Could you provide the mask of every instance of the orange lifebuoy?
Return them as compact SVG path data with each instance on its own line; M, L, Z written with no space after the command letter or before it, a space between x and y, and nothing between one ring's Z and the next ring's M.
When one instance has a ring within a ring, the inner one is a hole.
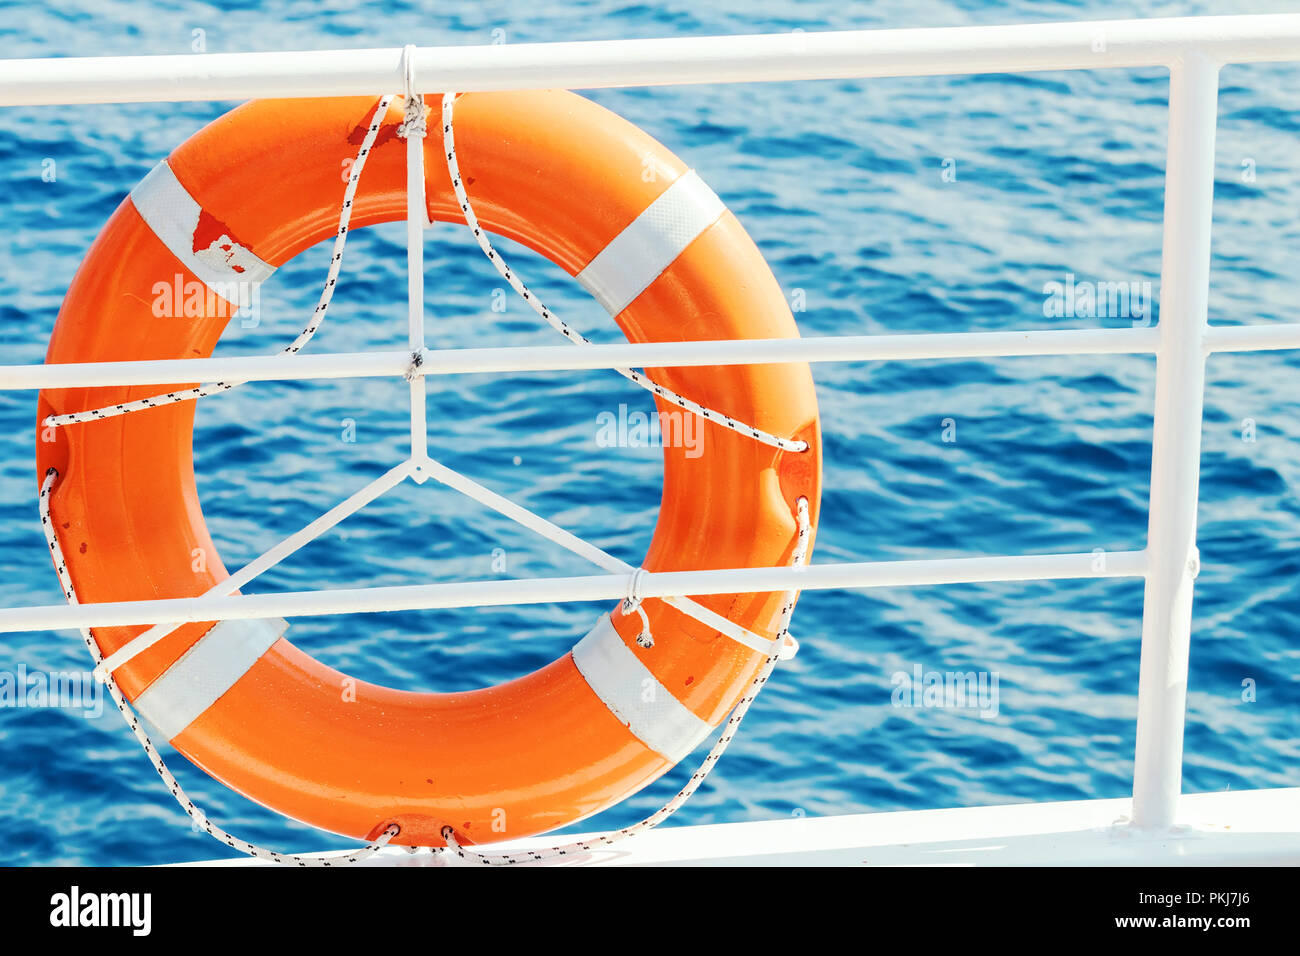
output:
M218 780L276 811L329 831L369 839L396 822L399 844L440 846L445 825L465 844L520 837L565 825L608 807L659 777L724 718L764 658L657 599L645 601L654 646L639 646L637 617L607 613L570 654L523 678L469 693L412 693L351 681L284 640L284 621L231 621L183 626L115 672L124 694L183 754ZM584 281L632 341L794 337L798 332L776 280L739 222L677 157L631 124L576 94L552 92L469 93L457 103L456 136L461 169L484 228L528 245ZM46 356L53 363L209 356L233 311L223 297L201 297L182 322L157 317L151 307L160 283L256 283L302 250L332 235L341 195L340 167L354 153L377 102L373 98L249 102L181 144L117 209L94 243L67 293ZM198 503L192 460L193 401L61 428L37 438L38 473L59 469L50 510L76 593L84 603L198 596L226 577ZM647 369L656 382L759 429L809 443L806 452L782 451L709 423L700 449L665 443L663 507L644 566L649 571L769 566L789 564L796 540L795 501L806 497L814 527L819 506L820 438L815 395L806 364ZM403 115L395 105L385 117L354 200L353 227L405 218L405 145L395 139ZM752 632L774 637L782 594L699 597L699 602ZM38 419L152 396L155 386L42 391ZM432 219L462 222L437 136L426 142L427 211ZM105 656L121 648L145 628L111 627L93 631ZM201 570L191 560L197 548L209 556Z

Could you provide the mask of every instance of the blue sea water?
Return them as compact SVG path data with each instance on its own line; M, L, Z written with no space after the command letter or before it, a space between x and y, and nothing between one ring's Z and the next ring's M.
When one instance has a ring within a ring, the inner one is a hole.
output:
M1043 287L1054 280L1159 282L1167 76L1159 69L599 91L589 95L648 130L702 173L754 236L784 289L806 307L796 315L805 335L1126 326L1130 317L1047 318ZM693 824L855 812L1126 796L1132 783L1141 583L1113 579L805 593L793 623L803 651L768 686L722 764L674 823ZM825 442L825 487L817 562L1142 548L1145 539L1154 361L1136 356L815 365ZM1201 475L1200 548L1184 768L1188 792L1300 785L1300 357L1285 352L1214 356L1209 363ZM208 52L707 35L788 30L959 25L1286 10L1287 3L1148 3L939 0L518 3L144 0L0 3L0 57L189 53L200 29ZM621 404L650 408L640 390L609 372L443 378L429 387L434 456L636 564L657 517L662 466L656 449L599 447L596 416ZM0 363L39 363L64 292L87 247L114 207L159 158L233 104L202 103L3 109L0 122ZM204 508L227 567L241 565L400 459L406 436L405 388L399 380L257 384L200 404L194 452ZM187 823L115 712L0 707L0 863L148 864L230 855ZM1224 70L1219 116L1211 320L1219 323L1293 322L1300 199L1300 69L1262 64ZM264 577L260 590L478 579L511 576L587 573L589 566L446 490L404 485ZM368 680L411 689L465 690L524 674L563 654L599 611L592 605L563 605L295 620L293 640L329 664ZM436 345L553 344L555 336L513 295L494 312L499 279L462 230L440 227L427 243L430 335ZM0 606L57 603L61 598L35 515L33 392L0 392ZM398 223L353 235L335 305L312 350L396 348L404 341L404 231ZM265 290L261 325L229 330L225 354L273 353L293 338L315 301L328 254L322 246L281 269ZM290 850L343 845L248 803L165 750L181 780L215 821L247 839ZM893 673L921 669L997 673L999 712L892 706ZM572 281L537 256L504 242L524 277L559 314L606 342L618 331ZM76 633L17 633L0 637L0 672L84 670L87 656ZM677 791L686 765L582 829L630 823Z

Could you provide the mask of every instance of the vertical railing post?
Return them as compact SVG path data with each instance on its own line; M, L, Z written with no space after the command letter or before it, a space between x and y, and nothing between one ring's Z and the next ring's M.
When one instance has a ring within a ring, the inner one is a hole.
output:
M406 195L407 205L406 228L408 285L408 343L412 354L421 354L426 346L424 316L424 229L427 221L424 154L425 136L413 130L406 130ZM409 382L412 479L421 485L428 477L423 464L428 457L427 446L426 379L418 374ZM415 47L409 44L403 51L402 64L404 79L405 113L410 116L411 100L415 100L421 110L425 106L417 91L413 63Z
M1171 67L1159 325L1160 343L1157 353L1148 536L1148 569L1144 597L1135 764L1133 821L1136 826L1158 828L1174 824L1180 797L1193 587L1199 567L1196 534L1204 380L1219 65L1193 49Z

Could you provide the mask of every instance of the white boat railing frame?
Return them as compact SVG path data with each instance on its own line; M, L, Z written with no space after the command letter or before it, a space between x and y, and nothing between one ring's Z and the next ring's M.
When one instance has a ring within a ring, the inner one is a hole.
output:
M637 583L643 597L1093 577L1145 578L1132 820L1139 828L1168 829L1178 820L1194 580L1200 567L1195 543L1205 362L1211 352L1300 348L1300 323L1211 328L1207 310L1219 68L1226 64L1300 60L1300 15L1271 15L720 37L424 48L412 50L409 65L401 49L48 59L0 61L0 106L378 94L401 89L410 65L423 91L574 88L1152 67L1170 70L1160 321L1150 328L853 336L808 339L429 350L423 339L422 222L408 228L410 351L0 367L0 389L27 389L404 375L411 369L412 350L422 355L421 376L412 382L410 478L425 480L424 376L461 373L762 363L932 359L983 356L1143 353L1156 355L1152 461L1147 544L1142 551L987 557L650 573ZM492 581L0 609L0 632L542 602L614 600L627 595L632 574L616 573L587 577Z

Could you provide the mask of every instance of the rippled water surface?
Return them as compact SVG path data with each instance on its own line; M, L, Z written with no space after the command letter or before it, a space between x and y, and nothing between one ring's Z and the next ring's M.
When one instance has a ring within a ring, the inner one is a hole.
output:
M1159 284L1167 75L1156 70L596 91L592 97L647 129L702 174L753 234L785 291L806 307L797 315L804 335L1129 326L1133 317L1045 316L1045 285L1066 280ZM1141 606L1141 584L1114 580L806 593L794 621L803 652L770 684L720 768L675 822L693 824L895 809L1125 796L1132 774ZM818 562L1137 548L1145 543L1154 363L1149 356L826 364L814 367L826 444ZM1184 772L1188 791L1300 785L1300 389L1294 352L1212 357L1206 399L1198 580ZM1009 23L1131 15L1131 6L1106 2L722 2L710 4L306 2L71 2L58 5L0 4L0 57L189 52L200 29L208 52L701 35L789 30ZM643 392L609 372L451 377L430 385L431 446L448 463L636 564L647 547L657 514L662 467L656 450L598 446L596 416L623 403L649 410ZM116 205L157 160L232 103L5 109L0 114L0 362L40 362L63 295L90 242ZM204 508L227 566L244 563L397 461L406 440L405 386L399 380L256 384L201 405L194 447ZM221 856L224 848L190 828L115 713L0 707L0 862L156 863ZM1292 321L1300 237L1300 69L1263 65L1225 69L1220 99L1211 321L1232 324ZM261 590L479 579L509 575L588 573L586 564L432 485L401 488L265 576ZM598 608L579 605L319 618L294 622L294 641L334 667L389 686L450 690L493 684L549 663L585 631ZM461 229L440 227L428 239L429 327L437 345L552 344L557 338L516 298L493 311L498 278ZM35 515L32 392L0 392L0 605L47 604L61 600ZM332 314L310 348L324 352L399 347L404 340L404 231L399 223L356 233ZM259 327L230 329L223 354L270 353L292 340L315 301L328 256L321 246L281 269L266 288ZM340 845L234 796L176 757L178 775L212 817L239 835L285 849ZM915 669L997 674L998 712L891 706L892 674ZM507 243L526 279L561 314L605 342L618 340L613 325L560 270ZM0 672L84 670L86 653L75 632L4 634ZM685 767L583 828L631 822L677 790ZM1149 15L1212 13L1211 3L1154 3Z

